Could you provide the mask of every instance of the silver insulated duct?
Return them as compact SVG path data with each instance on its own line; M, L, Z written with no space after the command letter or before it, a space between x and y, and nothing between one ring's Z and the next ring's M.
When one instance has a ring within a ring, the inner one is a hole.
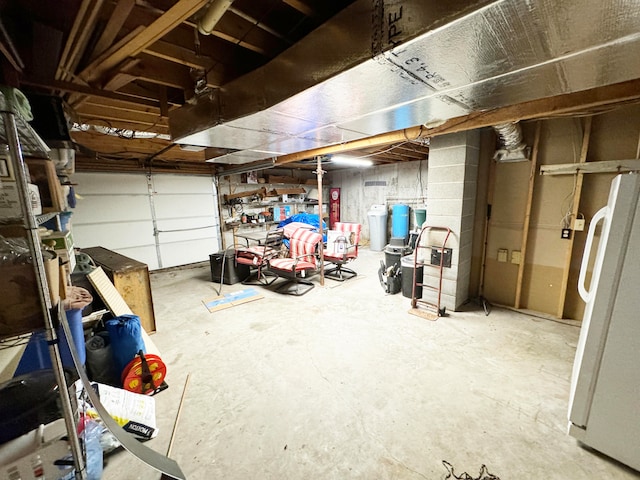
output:
M240 164L339 143L419 125L433 126L458 116L640 78L640 3L636 0L509 0L497 1L425 0L358 0L269 63L211 93L200 96L195 102L170 112L170 130L174 142L231 149L232 153L212 160L219 162Z
M530 149L523 141L521 126L517 123L507 123L496 125L493 127L498 135L500 142L500 148L497 149L494 155L494 159L499 162L509 162L524 161L529 159Z

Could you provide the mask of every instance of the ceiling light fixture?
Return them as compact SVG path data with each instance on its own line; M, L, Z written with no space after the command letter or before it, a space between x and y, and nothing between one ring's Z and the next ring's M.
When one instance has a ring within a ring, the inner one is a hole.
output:
M333 156L331 159L332 163L339 165L346 166L350 166L363 168L372 166L373 164L372 160L364 158L353 157L343 156Z

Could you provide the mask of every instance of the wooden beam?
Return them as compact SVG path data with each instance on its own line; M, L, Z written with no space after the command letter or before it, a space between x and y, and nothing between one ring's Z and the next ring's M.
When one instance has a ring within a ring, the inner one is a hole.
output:
M289 45L287 43L265 31L259 28L253 28L256 26L232 12L228 12L217 24L211 34L228 41L233 44L238 45L265 56L272 57Z
M143 31L144 27L140 26L122 38L82 71L76 79L86 83L86 84L95 83L90 81L91 73L97 63L101 62L110 55L131 41L137 35ZM84 102L85 97L80 95L72 94L67 101L74 106L79 106ZM120 84L122 86L130 83L131 79L120 76L114 81L114 85ZM105 83L105 84L114 79L119 72L111 72L111 76ZM124 68L131 65L124 61L120 66ZM133 59L127 59L130 61Z
M168 119L169 108L167 98L167 89L164 85L158 86L158 96L160 103L160 113L163 118Z
M144 31L144 26L139 26L120 39L120 40L111 46L104 52L95 59L80 73L80 77L89 83L95 83L96 78L92 80L92 75L96 68L117 52L123 48ZM107 72L106 69L102 74Z
M411 138L427 138L426 129L417 127L407 129L388 133L344 143L281 156L276 159L276 165L281 165L315 157L335 153L339 153L391 144Z
M105 51L112 45L115 39L135 5L135 0L119 0L115 6L114 10L94 48L91 58L93 59Z
M575 235L571 235L566 252L560 291L560 297L558 303L557 318L563 318L567 288L570 271L573 250ZM580 202L584 176L583 171L578 171L575 182L575 187L572 202L571 218L575 220L579 211ZM587 157L592 124L592 116L585 119L579 164L585 164L587 161Z
M80 123L84 123L98 126L115 128L124 130L143 131L155 134L169 135L169 128L163 124L158 124L151 126L145 124L123 121L125 120L106 119L103 117L91 115L82 115L79 119Z
M162 41L159 41L143 50L145 54L160 59L178 64L190 68L206 72L206 78L207 86L215 88L221 86L228 80L228 76L223 65L219 63L216 64L210 57L206 57L195 53L188 49Z
M91 2L91 0L83 0L79 8L73 23L59 61L55 76L55 80L59 80L66 79L68 69L67 67L71 51L74 47L77 35L84 23L85 16Z
M131 68L127 69L126 73L150 83L183 89L188 89L193 88L194 81L191 77L187 68L143 54L140 57L141 62Z
M540 173L544 175L574 175L578 173L582 174L601 173L619 173L633 171L640 171L640 160L633 159L631 160L597 161L593 162L561 164L541 166Z
M212 67L214 62L211 58L199 55L191 50L165 41L160 40L146 47L143 52L147 54L192 68L197 69L208 70Z
M138 80L134 83L131 83L123 87L119 91L119 93L141 98L152 98L157 106L159 103L157 97L157 90L158 86L155 84L148 84L143 81ZM176 91L172 92L170 95L168 90L167 100L170 106L181 106L185 102L183 101L184 97L182 91L180 91L180 101L176 100Z
M122 138L117 136L104 134L92 130L84 132L73 132L72 135L76 142L96 152L107 155L121 155L125 157L139 156L141 158L150 156L169 146L174 145L171 141L158 138ZM161 154L156 157L167 160L176 160L194 162L205 162L204 151L196 152L183 150L176 146L169 151Z
M102 90L70 82L56 81L41 81L29 79L22 79L21 84L51 90L56 90L64 92L81 94L93 97L112 99L136 105L159 107L158 102L149 98L138 97L126 94Z
M160 115L160 108L157 106L153 107L139 106L135 106L127 102L123 102L116 100L92 97L91 97L83 104L89 107L89 105L100 108L107 108L129 112L145 113L158 116Z
M67 58L67 62L63 67L62 77L59 79L66 80L75 73L79 63L83 55L90 37L90 33L94 30L97 21L98 15L103 3L103 0L93 0L90 4L90 9L86 18L82 20L81 28L77 37L77 41L73 46Z
M310 158L316 156L362 149L368 147L386 145L411 139L424 138L470 130L499 124L547 117L560 114L565 115L640 99L640 79L630 81L584 91L531 101L519 104L471 114L450 119L438 127L429 128L421 126L404 129L342 144L319 148L282 156L277 158L276 165L284 164Z
M535 137L531 157L531 162L527 200L525 211L525 215L522 232L521 253L521 260L518 269L514 307L519 310L521 303L521 298L523 278L526 261L527 248L530 220L537 167L539 147L541 133L542 121L538 121L536 126Z
M177 161L173 162L155 161L151 166L145 165L141 159L111 159L99 158L99 159L76 156L75 170L79 172L106 172L131 173L144 172L173 174L196 175L212 175L213 169L210 164L202 163L181 162Z
M131 56L135 56L147 47L161 38L169 31L173 29L206 5L208 0L178 0L171 8L129 42L100 62L93 65L88 80L93 81L98 79L106 72L113 69L124 60Z
M115 91L132 82L136 79L136 76L128 73L127 72L132 69L140 63L139 59L130 58L124 61L121 65L121 70L113 75L104 83L103 88L106 90ZM82 103L86 102L86 99L82 102Z
M77 114L82 118L102 118L109 121L123 121L148 126L153 126L159 124L166 126L166 121L163 121L159 113L150 113L138 111L124 111L105 106L83 105L82 108L77 110Z
M304 15L310 17L316 16L316 12L304 2L300 0L283 0L283 2Z
M119 72L114 75L105 83L103 87L105 90L114 91L118 90L136 80L137 78L136 76L123 72ZM86 103L88 99L84 98L73 104L76 108ZM138 62L136 61L138 60L132 59L130 60Z

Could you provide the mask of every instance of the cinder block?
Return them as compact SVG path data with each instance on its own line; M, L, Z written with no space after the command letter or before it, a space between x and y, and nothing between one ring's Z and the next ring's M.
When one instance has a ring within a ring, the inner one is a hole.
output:
M461 216L447 215L430 214L428 206L427 217L427 225L433 226L446 227L451 229L452 233L456 233L460 232L461 220Z
M467 200L465 200L463 202L461 210L461 216L465 216L469 215L473 216L475 213L475 198Z
M469 165L473 165L477 166L479 163L479 147L474 145L467 145L466 148L466 161L465 163Z
M432 200L443 199L462 199L466 193L465 190L465 183L461 182L451 182L449 183L432 183L428 185L428 198Z
M464 146L471 145L479 148L479 131L465 131L461 132L438 136L431 139L430 148L430 154L435 149L449 148L455 146Z
M467 164L467 147L463 145L464 146L454 146L446 148L434 150L431 147L429 155L429 169L434 166L438 167L442 166L463 165Z
M475 220L475 215L466 215L461 217L460 228L460 234L461 236L470 231L472 232L474 228Z
M460 164L448 166L432 166L430 163L428 177L428 185L435 183L442 183L463 182L465 178L465 170L466 166L464 164Z
M429 196L427 200L428 208L428 213L434 215L438 215L457 216L461 215L463 207L463 199L433 199Z

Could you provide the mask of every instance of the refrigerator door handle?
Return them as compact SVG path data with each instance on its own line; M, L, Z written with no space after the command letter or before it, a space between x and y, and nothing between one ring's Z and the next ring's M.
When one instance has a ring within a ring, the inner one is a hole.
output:
M609 214L609 209L606 205L594 215L590 224L583 254L579 276L578 283L578 290L581 297L585 302L589 302L593 294L593 291L587 291L585 284L586 276L594 237L597 224Z

